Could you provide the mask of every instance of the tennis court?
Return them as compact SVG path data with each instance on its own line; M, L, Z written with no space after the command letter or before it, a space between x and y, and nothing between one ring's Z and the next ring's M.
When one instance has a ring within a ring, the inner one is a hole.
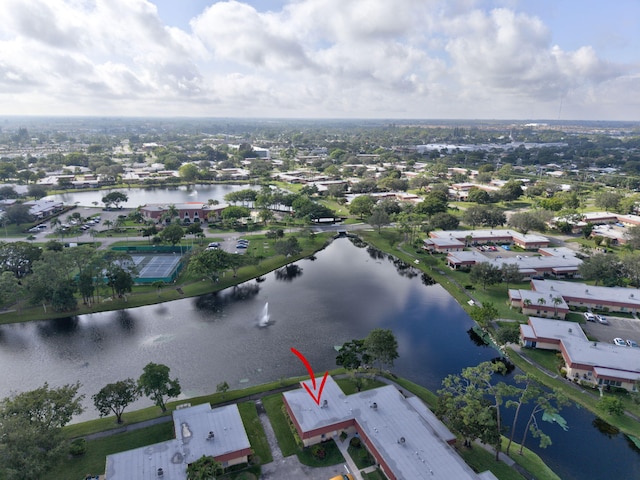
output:
M149 255L133 254L131 257L138 271L138 275L135 279L136 283L150 283L157 281L171 282L175 279L180 269L182 256L178 254L147 254Z

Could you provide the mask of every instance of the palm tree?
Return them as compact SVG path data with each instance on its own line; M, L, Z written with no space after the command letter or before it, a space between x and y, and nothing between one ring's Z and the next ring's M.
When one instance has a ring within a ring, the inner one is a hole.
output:
M103 223L104 226L107 227L107 231L109 231L114 224L113 221L109 220L105 220Z
M537 303L541 306L546 304L547 303L545 299L546 298L540 297L537 299Z
M528 298L523 301L523 310L530 307L532 303L530 299L529 300Z
M555 314L556 318L558 316L557 309L558 305L562 303L563 301L563 299L561 297L557 296L551 299L554 305Z

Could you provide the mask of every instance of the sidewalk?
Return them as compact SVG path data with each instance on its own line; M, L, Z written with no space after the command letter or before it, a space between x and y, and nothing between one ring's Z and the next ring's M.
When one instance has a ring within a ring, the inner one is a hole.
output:
M355 435L349 435L343 442L338 436L334 437L334 440L345 460L350 472L356 480L363 480L360 471L357 467L347 451L351 438L354 438Z

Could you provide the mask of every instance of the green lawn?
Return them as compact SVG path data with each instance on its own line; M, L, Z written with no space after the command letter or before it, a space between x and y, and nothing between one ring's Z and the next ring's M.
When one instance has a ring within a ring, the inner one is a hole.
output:
M243 402L238 404L239 411L253 451L253 455L254 463L262 464L271 462L273 460L269 444L255 406L255 402Z
M561 480L540 458L537 454L525 447L521 456L518 452L519 450L519 444L512 443L510 450L510 456L516 463L524 468L533 475L535 479L540 480ZM503 436L502 439L502 449L504 453L509 440Z
M286 457L297 453L299 449L287 419L283 411L283 400L281 394L275 394L263 398L262 401L272 426L282 453Z
M565 364L558 356L559 352L537 349L530 349L522 349L523 354L530 359L549 371L555 374L559 374L559 368Z
M496 462L494 454L487 451L483 448L473 443L471 448L462 447L458 449L461 456L476 472L483 472L489 470L500 480L525 480L518 472L502 462Z
M374 471L366 474L362 474L364 479L367 480L387 480L385 475L378 469Z
M173 423L168 422L162 424L130 432L118 434L101 439L87 442L87 451L84 455L66 460L47 475L47 479L58 480L76 480L83 479L88 474L96 475L105 473L105 463L107 455L145 446L174 438Z
M328 441L311 447L307 447L297 452L297 457L302 464L312 467L323 467L341 464L345 462L345 460L339 449L333 440ZM326 455L322 460L313 455L313 453L317 449L323 449Z
M358 468L361 470L375 464L375 460L365 447L360 445L359 449L349 445L347 450L352 459Z
M358 388L356 380L352 378L343 378L335 379L336 383L338 384L345 395L349 395L362 391L370 390L387 384L374 379L364 378L361 377L360 382L360 391Z

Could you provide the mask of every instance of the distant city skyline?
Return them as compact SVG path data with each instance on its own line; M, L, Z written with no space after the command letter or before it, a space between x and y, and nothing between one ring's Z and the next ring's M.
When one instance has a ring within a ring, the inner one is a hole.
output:
M601 120L640 121L640 3L636 0L403 0L258 0L234 1L193 0L2 0L0 9L0 115L40 115L319 118Z

